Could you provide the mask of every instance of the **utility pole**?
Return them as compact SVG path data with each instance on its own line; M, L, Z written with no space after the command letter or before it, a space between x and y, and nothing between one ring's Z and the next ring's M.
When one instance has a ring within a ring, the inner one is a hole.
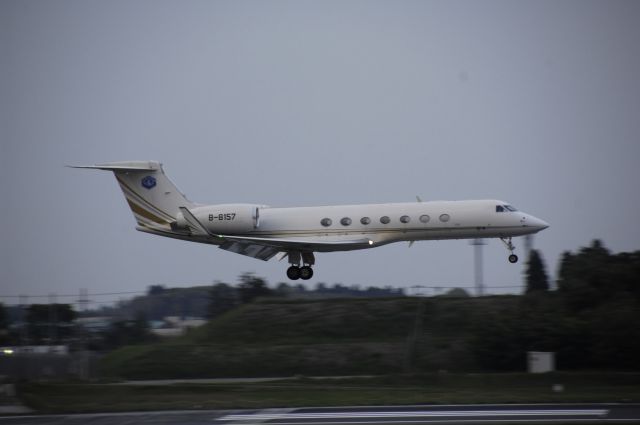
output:
M474 260L475 280L476 296L484 296L483 270L483 266L482 247L487 244L483 239L479 238L475 238L470 243L474 248Z
M20 295L19 299L21 318L20 341L21 350L20 357L23 360L18 363L21 370L19 373L22 378L28 379L30 378L29 374L31 370L29 363L30 355L27 351L27 347L29 344L29 332L27 318L28 300L28 296L24 295Z
M27 320L28 296L24 295L20 295L19 299L21 316L22 328L20 333L21 335L21 345L25 346L29 346L29 332Z
M87 331L83 325L80 330L81 334L81 339L82 351L81 358L79 362L79 376L81 380L88 380L90 375L89 370L89 359L88 342ZM78 302L79 310L83 312L87 310L88 302L89 304L88 291L86 288L81 288L80 290Z
M57 341L57 298L56 294L51 293L49 296L49 333L50 345L55 345Z
M79 292L79 297L77 301L79 306L79 310L82 311L86 311L89 302L88 295L88 290L85 288L81 288Z

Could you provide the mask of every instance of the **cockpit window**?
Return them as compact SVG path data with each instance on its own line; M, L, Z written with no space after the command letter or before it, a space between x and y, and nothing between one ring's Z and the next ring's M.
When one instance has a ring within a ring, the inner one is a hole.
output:
M500 213L501 212L508 212L506 211L512 212L516 212L517 210L516 208L510 205L496 205L496 212Z
M508 210L508 211L515 212L518 210L514 207L510 205L504 205L504 208Z
M497 205L496 208L496 212L504 212L504 210L503 206L499 205Z

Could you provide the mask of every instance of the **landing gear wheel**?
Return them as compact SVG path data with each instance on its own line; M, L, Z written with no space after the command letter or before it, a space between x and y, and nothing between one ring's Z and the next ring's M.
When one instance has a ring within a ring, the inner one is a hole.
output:
M312 278L313 274L313 269L309 266L302 266L304 267L300 268L300 278L304 280L308 280Z
M513 263L517 263L518 259L517 255L513 254L513 252L515 249L514 245L512 243L512 238L510 237L506 238L504 237L500 237L501 241L505 244L506 247L511 253L508 258L508 261L513 264Z
M301 276L301 269L297 266L292 266L288 268L286 273L288 278L292 280L298 280Z

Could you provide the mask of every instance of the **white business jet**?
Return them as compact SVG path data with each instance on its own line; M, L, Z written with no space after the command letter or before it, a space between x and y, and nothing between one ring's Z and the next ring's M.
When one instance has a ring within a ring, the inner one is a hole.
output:
M519 260L513 251L512 237L536 233L549 227L545 221L519 211L506 202L495 200L441 201L402 203L327 206L311 207L272 208L265 205L241 204L200 205L189 201L166 176L159 161L126 161L74 167L113 171L137 222L137 230L157 235L215 245L225 250L266 261L279 254L292 265L287 269L287 278L308 280L313 276L314 253L365 249L401 241L455 239L500 238L510 252L508 259L513 264Z

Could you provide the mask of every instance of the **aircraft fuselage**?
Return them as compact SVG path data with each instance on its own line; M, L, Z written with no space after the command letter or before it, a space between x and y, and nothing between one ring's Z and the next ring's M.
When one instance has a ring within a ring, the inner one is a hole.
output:
M266 261L278 254L288 257L289 267L286 274L292 279L310 279L313 275L314 253L365 249L401 241L450 239L501 238L511 253L508 260L513 263L518 260L511 242L512 237L536 233L548 227L546 222L516 209L507 203L497 200L439 201L422 202L278 208L255 204L230 204L200 205L189 201L165 175L161 164L155 161L129 161L76 167L113 171L136 220L138 230L156 235L215 245L225 250Z
M469 200L465 201L440 201L401 203L276 208L247 204L230 204L202 206L191 209L196 218L213 232L228 235L267 238L307 239L335 241L343 239L366 238L370 240L369 248L395 242L428 240L479 238L504 238L535 233L549 226L544 221L520 211L509 211L504 208L507 203L496 200ZM340 251L360 248L329 246L313 249L318 252ZM201 242L217 244L215 240L208 239ZM504 209L500 213L495 210L499 206Z

